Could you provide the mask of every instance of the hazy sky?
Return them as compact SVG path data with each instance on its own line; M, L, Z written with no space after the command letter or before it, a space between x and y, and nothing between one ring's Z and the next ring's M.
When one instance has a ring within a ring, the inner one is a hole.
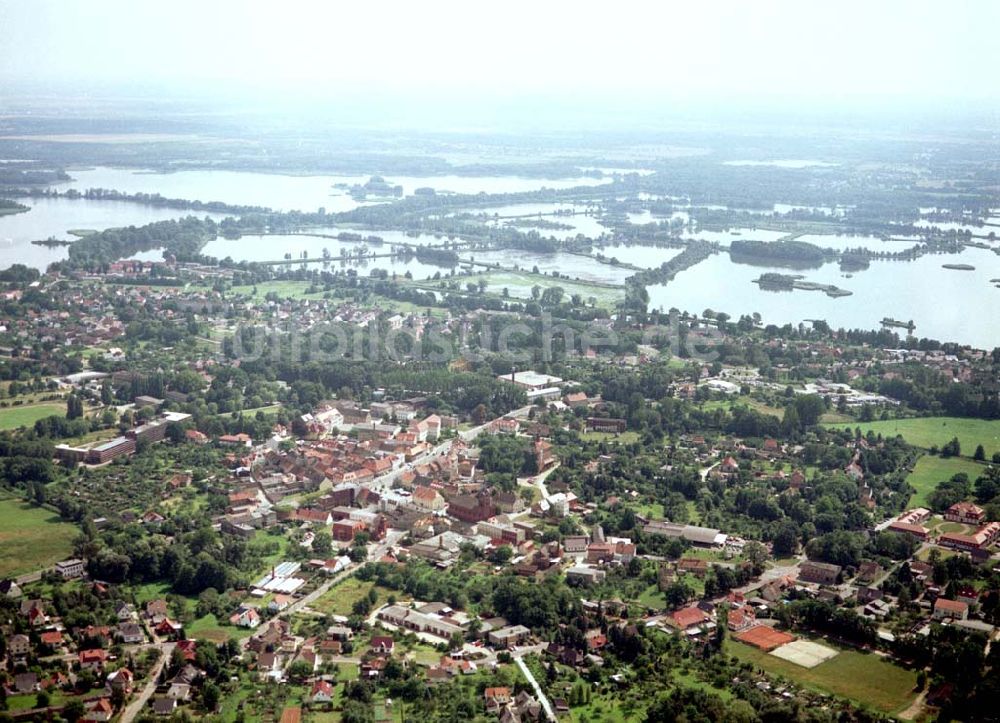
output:
M909 97L1000 100L997 54L1000 1L844 0L756 0L745 2L507 1L503 2L388 0L337 2L174 0L154 3L136 0L0 0L0 81L7 90L59 85L85 90L118 86L172 87L200 92L221 84L230 91L281 91L325 99L344 93L467 93L504 98L523 96L634 95L653 97L709 97L762 94L832 101L845 96L866 98Z

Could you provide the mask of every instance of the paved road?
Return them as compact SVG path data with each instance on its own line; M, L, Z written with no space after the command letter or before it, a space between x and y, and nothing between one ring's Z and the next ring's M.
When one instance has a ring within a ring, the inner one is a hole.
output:
M521 657L515 657L515 662L534 690L537 697L549 721L556 721L556 715L549 701L531 672Z
M549 475L557 469L560 465L558 463L545 471L532 477L524 478L518 481L537 488L541 494L543 500L548 500L550 495L545 483Z
M145 647L157 647L161 653L160 659L149 674L149 678L141 693L125 707L120 719L121 723L131 723L142 710L154 693L158 683L159 676L164 666L169 662L175 643L170 642Z

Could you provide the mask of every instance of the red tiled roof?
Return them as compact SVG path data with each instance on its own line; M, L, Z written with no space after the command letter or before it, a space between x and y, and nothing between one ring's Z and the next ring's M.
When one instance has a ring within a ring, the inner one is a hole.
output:
M705 612L696 607L689 607L676 611L670 615L671 618L678 628L685 629L699 624L705 622L708 618Z
M957 613L965 613L968 609L968 605L963 602L942 598L938 598L935 602L934 609Z

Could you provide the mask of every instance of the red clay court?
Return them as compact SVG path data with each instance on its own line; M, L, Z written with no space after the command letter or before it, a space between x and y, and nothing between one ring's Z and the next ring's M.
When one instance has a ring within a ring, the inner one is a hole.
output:
M765 652L769 652L781 646L796 640L795 636L791 634L775 630L774 628L764 625L759 625L735 636L737 640L757 648Z

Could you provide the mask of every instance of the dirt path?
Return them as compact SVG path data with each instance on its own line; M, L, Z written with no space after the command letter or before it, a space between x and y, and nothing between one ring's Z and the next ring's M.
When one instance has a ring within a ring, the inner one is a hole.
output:
M922 690L919 694L909 706L898 714L898 717L903 720L915 720L919 718L924 711L926 695L926 690Z

